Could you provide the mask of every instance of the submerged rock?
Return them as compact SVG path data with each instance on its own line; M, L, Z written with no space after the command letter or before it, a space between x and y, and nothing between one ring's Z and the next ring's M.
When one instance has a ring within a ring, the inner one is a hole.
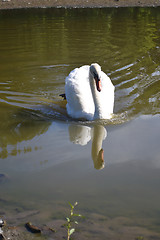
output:
M41 230L36 226L34 226L31 222L27 222L29 223L25 223L27 224L25 225L28 230L33 233L41 233Z
M5 221L1 219L0 220L0 228L1 228L6 225L6 221Z
M6 239L3 234L3 233L0 232L0 240L6 240Z
M7 224L6 223L6 222L1 219L0 220L0 240L5 240L7 238L4 237L2 227Z

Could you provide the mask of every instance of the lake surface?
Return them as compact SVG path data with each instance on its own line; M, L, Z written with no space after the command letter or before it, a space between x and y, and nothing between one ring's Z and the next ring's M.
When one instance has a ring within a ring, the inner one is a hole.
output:
M68 201L72 203L78 200L77 210L85 216L86 220L82 222L76 240L80 235L80 239L134 239L142 235L146 239L160 239L160 144L160 8L103 8L101 9L46 9L6 10L0 12L0 190L0 216L7 219L10 224L22 224L29 219L37 224L47 223L57 219L64 219L69 209ZM65 78L73 68L97 62L102 66L102 70L110 77L115 87L115 104L113 118L109 120L89 122L75 121L67 116L64 103L58 95L64 92L64 84ZM104 163L97 158L98 153L103 147L104 153ZM59 239L56 234L47 239Z

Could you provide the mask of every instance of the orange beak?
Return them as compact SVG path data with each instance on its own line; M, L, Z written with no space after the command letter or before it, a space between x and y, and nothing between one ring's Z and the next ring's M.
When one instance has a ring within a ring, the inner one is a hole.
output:
M97 78L95 79L96 81L96 86L98 91L100 92L102 88L101 84L101 80Z

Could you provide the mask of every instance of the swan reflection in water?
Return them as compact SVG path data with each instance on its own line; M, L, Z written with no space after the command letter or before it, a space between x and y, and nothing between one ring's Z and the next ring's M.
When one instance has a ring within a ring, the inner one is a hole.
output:
M107 132L105 128L101 125L95 125L92 127L81 125L70 125L69 127L69 131L70 141L76 144L82 145L83 146L87 144L90 140L92 141L92 145L91 154L93 161L95 169L103 169L105 165L104 158L104 151L102 147L103 140L106 138L107 134Z

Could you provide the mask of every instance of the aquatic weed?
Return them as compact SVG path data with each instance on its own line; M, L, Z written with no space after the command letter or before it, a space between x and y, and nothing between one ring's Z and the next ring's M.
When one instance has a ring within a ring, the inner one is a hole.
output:
M75 208L78 204L78 202L76 202L72 205L70 202L68 203L70 206L70 214L67 218L66 216L66 224L65 222L64 226L67 230L67 240L70 240L71 235L76 231L75 227L73 227L75 224L78 225L78 221L74 219L78 217L84 218L83 217L81 214L75 214L74 211Z

